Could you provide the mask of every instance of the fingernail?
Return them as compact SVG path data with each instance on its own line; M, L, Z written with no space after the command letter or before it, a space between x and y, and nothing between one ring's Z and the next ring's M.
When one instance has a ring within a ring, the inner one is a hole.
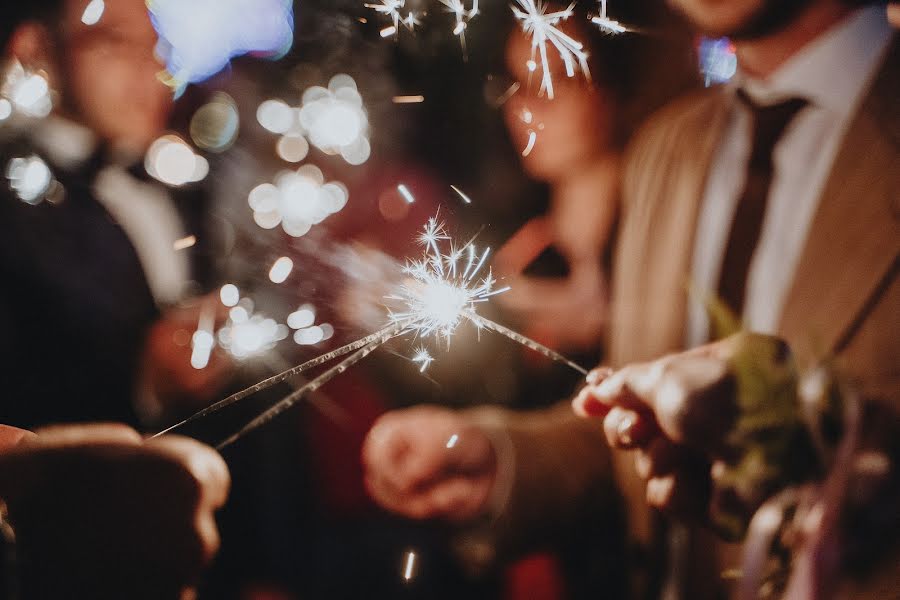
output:
M588 384L594 385L598 384L610 376L613 372L612 368L606 367L602 367L593 370L587 375L586 380Z
M636 417L633 413L629 413L621 419L617 427L616 431L620 441L624 445L629 446L634 443L633 434L633 429L637 421Z

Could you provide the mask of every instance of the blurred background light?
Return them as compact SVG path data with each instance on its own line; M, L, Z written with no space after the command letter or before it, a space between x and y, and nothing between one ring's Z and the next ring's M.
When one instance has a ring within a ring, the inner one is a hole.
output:
M736 50L728 38L708 38L704 37L699 40L698 53L701 73L704 77L706 86L723 83L732 79L736 73L737 65Z
M240 293L238 288L233 284L224 284L220 290L220 299L223 305L227 307L233 307L237 305L240 299Z
M287 280L293 270L294 265L293 260L288 257L281 257L274 263L269 272L269 278L273 283L280 284Z
M39 157L35 155L13 158L7 166L6 174L10 187L20 199L29 204L39 204L45 197L54 183L54 178L48 165Z
M13 60L10 64L3 76L3 80L0 86L0 94L9 104L8 109L10 113L14 111L28 117L41 118L46 117L52 109L52 101L51 92L46 76L43 72L33 72L24 68L17 60Z
M147 152L145 158L145 170L154 178L168 185L176 187L203 180L209 173L209 163L204 157L197 155L191 147L183 140L175 135L167 134L153 142Z
M315 312L313 307L309 304L302 306L296 311L290 314L287 319L287 325L291 328L297 330L312 326L315 322Z
M189 83L203 81L226 67L231 58L249 53L259 57L280 58L289 50L293 42L293 20L292 1L285 0L148 0L148 6L154 26L160 37L158 52L165 62L174 87L179 90Z
M196 111L191 120L189 128L191 139L200 148L213 152L221 152L229 148L237 140L240 124L240 120L237 106L232 97L223 92L217 92L210 100Z
M370 143L368 139L369 127L368 117L355 81L350 75L338 74L331 78L327 88L316 86L307 89L303 94L299 116L300 124L307 135L311 144L329 154L342 156L349 164L358 165L367 161L371 152Z
M329 216L343 210L349 199L349 191L341 182L325 182L323 171L312 165L304 165L296 171L283 171L276 176L274 183L264 183L255 187L249 194L248 203L254 214L254 221L263 229L272 229L280 224L285 232L294 237L301 237L307 233L313 225L319 224Z
M219 344L235 358L241 360L258 356L270 350L280 341L287 338L289 334L287 327L278 323L274 320L261 315L248 315L238 321L230 320L218 333Z
M278 99L270 99L261 103L257 110L257 119L261 126L273 133L285 133L291 128L295 121L294 110L283 101Z
M105 9L105 4L104 0L91 0L86 7L81 18L82 23L89 26L96 24L100 19Z

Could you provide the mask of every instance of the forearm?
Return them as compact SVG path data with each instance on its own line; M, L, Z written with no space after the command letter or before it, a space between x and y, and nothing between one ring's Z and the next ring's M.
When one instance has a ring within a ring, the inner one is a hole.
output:
M562 402L552 408L538 411L518 412L489 407L472 410L467 413L491 437L498 455L497 477L490 518L484 526L467 532L461 545L465 559L483 562L485 558L502 561L531 550L548 546L568 536L575 528L604 518L604 513L617 506L610 464L610 452L600 429L594 424L580 420L574 415L568 402ZM468 557L467 546L477 557Z

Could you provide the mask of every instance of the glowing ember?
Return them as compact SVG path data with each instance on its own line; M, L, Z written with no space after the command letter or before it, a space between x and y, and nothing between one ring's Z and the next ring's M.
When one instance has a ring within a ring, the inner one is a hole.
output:
M513 13L521 22L522 29L532 39L532 58L529 62L529 70L536 70L538 57L543 71L540 92L546 92L550 99L554 98L554 87L548 59L548 44L554 47L564 64L567 76L574 77L576 66L580 67L583 74L590 76L587 61L588 55L582 44L559 29L557 25L574 15L574 3L564 10L547 13L543 0L515 0L516 4L511 6Z
M608 0L599 0L600 4L600 14L592 18L591 22L598 26L603 32L613 35L621 34L629 30L619 22L608 17L607 12L607 6Z
M381 33L382 37L387 37L398 34L400 25L404 26L411 31L420 23L416 14L412 11L407 11L405 17L403 14L405 8L406 0L382 0L379 4L369 3L365 3L364 7L374 10L379 14L388 16L392 22L392 26L383 29Z

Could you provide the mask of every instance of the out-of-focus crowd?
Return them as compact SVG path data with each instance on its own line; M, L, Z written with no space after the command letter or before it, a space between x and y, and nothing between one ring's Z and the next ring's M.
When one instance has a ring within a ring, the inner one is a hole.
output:
M368 91L338 69L365 77L376 52L339 34L369 19L320 20L350 4L300 3L288 80L314 87L297 108L262 98L286 77L276 66L244 59L205 83L187 87L164 77L155 3L136 0L33 0L0 7L4 76L0 90L0 527L5 554L0 598L506 598L900 598L900 477L900 289L900 53L898 5L858 0L679 0L633 3L621 20L635 23L624 36L602 36L579 7L557 27L586 45L591 77L571 76L553 51L540 68L529 32L499 26L498 10L483 6L497 63L475 55L480 39L472 23L462 69L493 71L476 99L497 122L449 108L474 96L435 75L431 86L448 98L401 95L416 73L447 67L446 50L407 62L399 75L368 73L367 83L388 107L366 112L355 104ZM542 357L480 332L461 330L424 377L396 342L267 426L219 453L210 446L303 382L296 378L172 435L150 437L236 390L384 325L382 305L427 218L440 210L454 227L486 222L485 237L508 235L493 257L493 274L511 289L483 308L535 340L596 368L582 381ZM704 87L695 65L699 37L724 39L725 82ZM304 119L337 98L351 105L318 134ZM460 171L477 171L456 194L472 208L447 212L441 201ZM325 207L279 204L278 194L306 184ZM469 164L442 146L442 135L478 141ZM379 139L379 127L421 143L411 152ZM554 76L553 99L537 86L538 67ZM374 30L377 46L403 53L407 39L385 40ZM311 154L329 167L288 172ZM282 134L275 155L267 129ZM427 114L406 124L404 109ZM287 324L263 317L281 311Z

